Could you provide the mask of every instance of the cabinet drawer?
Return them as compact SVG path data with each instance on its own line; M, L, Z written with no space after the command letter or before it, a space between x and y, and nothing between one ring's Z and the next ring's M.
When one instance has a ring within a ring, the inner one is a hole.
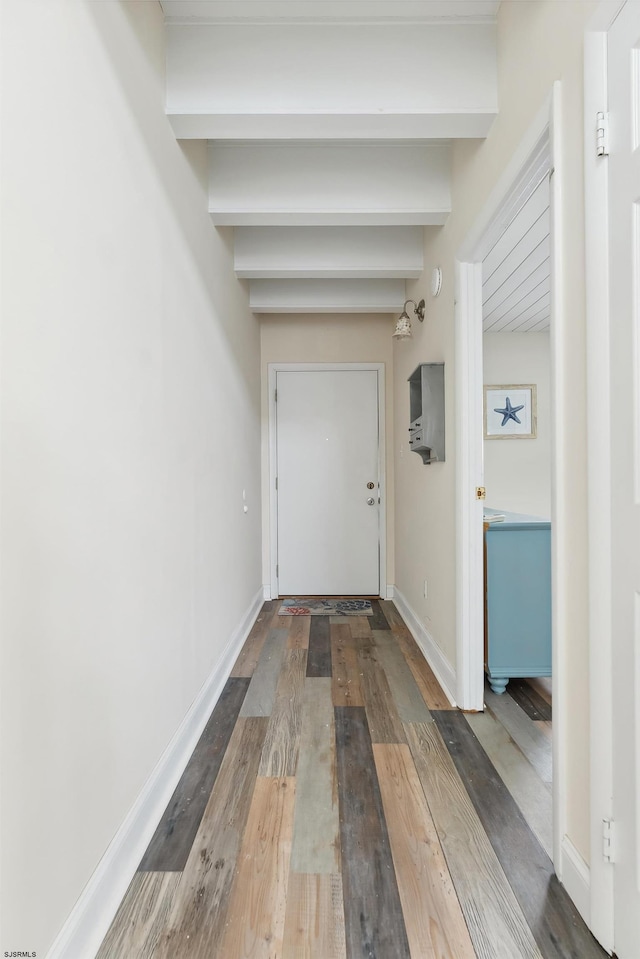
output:
M489 527L485 534L486 558L486 601L488 664L490 676L518 676L551 675L551 601L550 528L530 527L510 528L508 513L506 522Z

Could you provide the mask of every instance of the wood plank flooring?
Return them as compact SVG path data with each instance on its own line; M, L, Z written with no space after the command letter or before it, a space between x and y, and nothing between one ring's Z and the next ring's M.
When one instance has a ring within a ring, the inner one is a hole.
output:
M394 604L375 600L372 617L278 616L279 601L265 603L98 953L97 959L602 959L604 955L554 876L551 861L551 704L547 686L521 683L499 697L487 690L485 714L465 715L451 706Z
M593 941L564 890L555 878L551 861L536 839L506 787L462 714L451 711L434 715L441 734L447 743L459 773L466 776L466 786L479 817L539 946L543 955L556 955L568 959L584 959L589 956Z
M232 678L227 683L198 743L189 763L159 824L140 865L140 871L161 872L183 871L185 865L222 762L250 681L245 678Z

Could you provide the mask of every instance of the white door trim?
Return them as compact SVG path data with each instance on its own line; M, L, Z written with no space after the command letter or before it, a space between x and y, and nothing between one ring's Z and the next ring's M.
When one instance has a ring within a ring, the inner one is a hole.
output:
M378 468L380 487L379 532L379 571L380 597L387 598L387 564L386 560L387 542L386 528L387 522L386 500L385 391L385 368L384 363L268 363L269 415L269 490L270 589L271 599L279 595L277 569L278 546L277 541L277 499L275 482L277 462L276 449L276 431L277 427L275 394L277 373L282 371L295 372L330 371L373 371L377 373L378 381L378 414L379 434L378 455L379 459Z
M483 503L475 498L475 488L482 485L483 476L482 379L482 263L470 254L468 260L456 259L455 361L456 421L456 672L456 700L460 708L477 711L483 709L484 697L483 667L484 647L480 626L484 619L483 529L482 524Z
M455 327L456 355L456 479L458 520L456 538L457 568L457 701L462 709L483 710L483 615L482 502L475 499L475 488L481 484L483 473L482 400L482 260L517 212L539 184L551 166L551 98L540 112L490 196L481 214L459 250L456 259L456 304Z
M483 483L482 409L482 261L508 223L546 175L551 171L550 186L552 253L551 390L552 400L563 395L565 386L562 248L562 195L563 172L560 145L560 85L558 81L491 194L481 214L459 250L456 259L456 423L457 445L456 470L457 508L457 700L462 709L482 710L484 698L483 641L484 604L482 502L475 499L475 488ZM565 835L567 785L564 757L565 667L563 654L566 614L560 574L566 567L566 525L563 511L564 457L564 427L558 416L552 427L551 519L552 523L552 610L554 729L553 748L554 865L559 878L563 878L563 839Z
M552 686L553 708L553 832L554 866L558 877L566 886L576 905L584 901L583 883L575 890L568 880L576 875L571 856L567 857L567 849L566 834L568 779L566 756L566 692L568 680L565 648L568 620L562 577L570 567L565 506L570 498L570 481L565 462L565 451L567 447L567 418L557 414L551 418L551 515L552 573ZM564 243L563 192L565 172L561 143L562 120L561 111L561 82L554 83L549 110L549 147L552 173L550 181L551 241L551 318L550 341L551 373L551 410L563 409L562 397L566 396L566 362L564 345L566 341L563 249ZM588 924L590 917L582 915Z
M614 948L614 902L613 867L601 856L602 820L612 816L613 773L612 762L613 729L611 619L611 486L609 288L608 157L597 157L595 145L596 113L608 111L607 57L608 31L624 5L624 0L602 0L586 30L584 54L584 141L587 386L588 452L589 594L590 746L591 768L590 798L591 808L591 845L590 882L591 906L590 927L598 940L610 951Z

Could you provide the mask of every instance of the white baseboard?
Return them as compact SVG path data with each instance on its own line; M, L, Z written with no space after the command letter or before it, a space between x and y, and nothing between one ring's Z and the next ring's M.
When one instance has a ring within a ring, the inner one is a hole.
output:
M104 937L189 759L217 702L242 645L245 641L263 603L263 588L259 589L229 640L219 661L207 679L106 851L49 951L45 959L90 959L94 957Z
M430 633L417 616L397 587L393 587L394 593L393 599L400 613L424 655L451 704L456 705L455 697L453 692L456 688L456 673L454 668L445 656Z
M386 600L393 600L395 596L395 585L388 584L386 588Z
M271 590L271 584L263 584L262 591L263 589L263 601L269 601L272 599Z
M569 838L565 835L561 844L561 882L586 924L590 928L591 907L590 876L590 869Z

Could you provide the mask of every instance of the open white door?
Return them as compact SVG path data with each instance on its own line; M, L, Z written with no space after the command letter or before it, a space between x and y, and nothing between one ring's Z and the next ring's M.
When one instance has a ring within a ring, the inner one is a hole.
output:
M612 576L613 790L614 850L614 950L619 959L637 959L640 954L640 2L627 2L608 33L608 90L610 129L609 166L609 247L611 342Z
M379 473L379 374L377 370L334 370L278 371L276 377L277 546L278 588L280 595L380 595L380 496Z

